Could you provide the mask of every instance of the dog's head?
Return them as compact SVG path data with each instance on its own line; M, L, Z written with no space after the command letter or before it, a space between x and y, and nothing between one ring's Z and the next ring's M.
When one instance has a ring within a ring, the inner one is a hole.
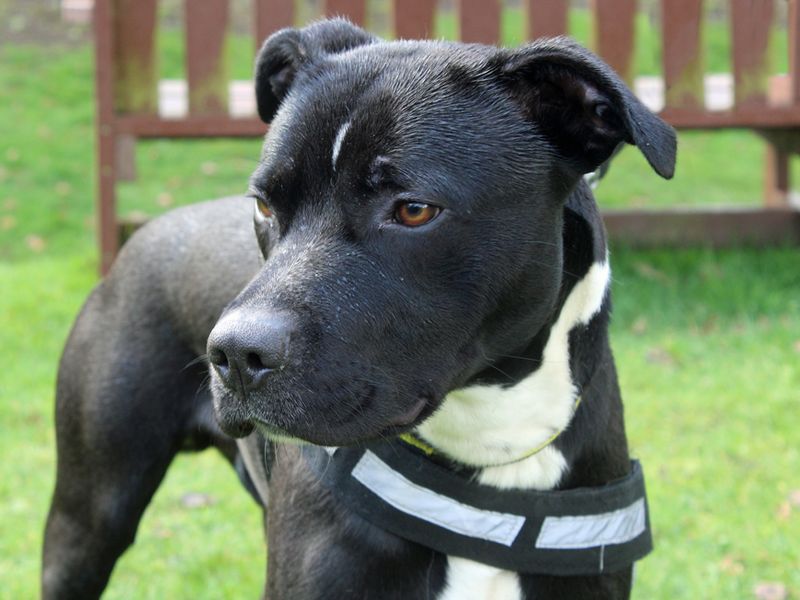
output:
M261 118L271 124L260 163L251 180L257 236L266 262L258 274L228 307L208 339L212 384L219 421L228 432L242 436L255 424L275 435L300 438L324 445L341 445L406 431L435 411L448 392L462 386L499 356L524 347L554 313L562 280L564 201L582 177L605 161L622 141L637 145L660 176L671 177L675 158L675 133L642 105L606 65L568 39L542 40L515 50L438 42L382 42L346 22L338 20L277 32L264 43L256 67L257 106Z

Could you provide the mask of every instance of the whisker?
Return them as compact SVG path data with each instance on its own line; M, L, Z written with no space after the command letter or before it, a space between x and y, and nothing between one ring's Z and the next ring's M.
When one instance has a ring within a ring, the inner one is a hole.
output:
M208 363L208 354L204 353L189 361L181 370L185 370L195 365L202 363Z
M539 359L515 355L502 354L497 356L500 358L507 358L526 361L534 363L543 364L544 360L540 358Z

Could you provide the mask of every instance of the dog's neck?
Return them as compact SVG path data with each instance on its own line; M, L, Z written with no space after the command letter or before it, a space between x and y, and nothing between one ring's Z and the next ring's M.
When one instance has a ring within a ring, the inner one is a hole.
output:
M556 488L568 469L568 460L555 443L548 443L570 427L582 387L588 383L591 373L582 380L572 370L574 348L569 347L577 328L585 328L606 309L610 272L603 239L601 244L591 244L593 249L582 253L584 262L582 278L570 282L551 322L538 367L511 386L494 383L472 385L450 393L440 409L417 429L419 436L438 451L459 463L480 469L477 478L480 482L502 488L524 488L544 490Z

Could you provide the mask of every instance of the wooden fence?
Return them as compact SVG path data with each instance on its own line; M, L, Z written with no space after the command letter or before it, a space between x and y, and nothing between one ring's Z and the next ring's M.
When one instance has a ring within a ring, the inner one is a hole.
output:
M660 11L664 90L662 117L679 129L747 128L757 131L768 141L765 165L765 206L756 209L724 210L613 211L605 214L609 232L632 243L764 243L774 241L800 241L800 215L786 202L789 188L788 156L800 151L800 0L788 0L789 74L776 74L769 72L768 43L779 0L730 0L733 94L732 106L723 110L710 110L704 98L704 71L701 48L703 0L661 0ZM263 136L267 127L254 116L232 117L229 108L228 80L222 58L229 14L228 0L184 0L187 114L176 119L160 115L155 49L158 0L96 0L94 19L97 64L98 160L98 213L102 272L108 269L120 243L115 198L117 182L131 175L136 140L143 138L242 137ZM634 55L636 0L594 0L589 6L593 14L595 49L626 81L633 82L632 59ZM456 0L460 40L493 44L499 41L502 5L500 0ZM394 0L392 7L393 31L397 38L429 38L433 32L437 0ZM525 0L528 38L567 33L568 0ZM274 30L295 24L295 0L252 0L254 48ZM323 0L324 15L345 15L358 25L366 22L366 0Z

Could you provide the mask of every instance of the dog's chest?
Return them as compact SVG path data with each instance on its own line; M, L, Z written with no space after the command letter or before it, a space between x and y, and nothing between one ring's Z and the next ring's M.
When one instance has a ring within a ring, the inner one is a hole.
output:
M449 556L447 561L446 586L436 600L484 600L521 600L525 598L518 574L459 557ZM565 459L559 451L552 447L547 447L537 454L518 463L483 470L478 476L479 482L500 488L515 487L524 481L525 487L541 490L550 490L556 485L563 473L565 466Z
M540 368L518 385L505 389L493 386L466 389L442 410L441 420L433 419L421 430L438 445L451 445L451 450L468 459L470 453L483 453L491 459L502 460L502 450L509 446L519 457L526 445L536 444L566 427L571 418L577 393L569 369L569 333L576 325L587 322L600 311L609 280L608 261L595 264L572 291L551 333ZM517 574L458 557L448 557L446 587L439 596L440 600L470 599L515 600L525 598ZM500 466L483 469L478 476L478 482L500 489L519 488L550 490L557 485L567 468L566 459L555 446L547 446L535 454L523 460ZM469 435L476 430L476 422L484 425L481 434ZM471 439L472 443L461 445L458 441Z
M514 573L458 557L448 557L447 586L437 600L515 600L523 598L518 576Z

